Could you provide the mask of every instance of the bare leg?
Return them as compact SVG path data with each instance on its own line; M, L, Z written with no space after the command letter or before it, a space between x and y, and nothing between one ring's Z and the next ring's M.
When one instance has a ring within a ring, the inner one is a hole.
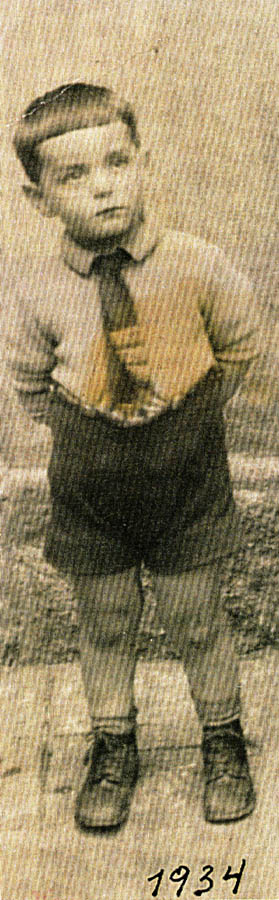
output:
M80 630L80 648L81 668L90 714L95 724L99 723L105 727L108 720L111 730L120 731L127 730L127 719L135 720L133 687L136 659L136 637L142 609L141 595L135 568L114 575L104 576L80 576L75 579L75 589L78 600L78 611Z
M156 575L154 579L156 593L158 594L158 611L170 639L181 654L183 663L188 676L189 683L196 709L202 724L213 725L238 717L240 713L240 697L238 671L238 661L234 646L233 637L220 596L219 564L217 563L187 571L179 575L162 576Z

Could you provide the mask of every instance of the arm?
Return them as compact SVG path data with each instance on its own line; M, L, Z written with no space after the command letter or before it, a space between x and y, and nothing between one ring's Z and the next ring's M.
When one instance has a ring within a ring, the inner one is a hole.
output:
M233 268L223 252L216 248L211 247L207 278L201 298L201 312L203 316L205 327L213 349L217 364L217 374L220 382L222 402L226 403L235 392L248 372L251 362L260 355L260 334L259 317L250 283L246 277Z
M48 415L50 411L53 390L52 373L56 363L55 350L57 342L50 329L42 327L34 310L30 307L14 309L11 305L4 329L4 346L5 364L8 380L12 381L13 387L24 408L35 420L47 423Z

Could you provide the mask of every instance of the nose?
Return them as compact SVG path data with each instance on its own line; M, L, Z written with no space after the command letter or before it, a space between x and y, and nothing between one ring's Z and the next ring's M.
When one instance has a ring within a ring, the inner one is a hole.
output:
M108 172L100 167L97 171L95 169L94 176L94 195L95 199L102 199L111 196L113 192L112 187L112 183Z

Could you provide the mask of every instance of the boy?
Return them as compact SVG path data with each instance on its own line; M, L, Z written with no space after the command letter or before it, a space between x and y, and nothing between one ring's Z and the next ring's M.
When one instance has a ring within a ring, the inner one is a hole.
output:
M81 669L92 722L92 733L85 761L89 768L77 798L76 821L81 828L116 827L126 821L138 770L133 682L135 667L135 639L141 615L139 567L143 560L153 574L159 613L171 639L180 652L203 730L202 749L205 775L204 814L209 823L239 819L253 812L255 800L240 721L238 663L220 600L219 560L237 549L239 533L225 450L222 407L235 391L257 352L251 292L246 280L233 271L220 250L188 235L156 228L145 213L143 184L147 158L142 152L133 111L106 88L78 83L59 87L33 102L23 114L13 143L31 183L23 189L42 214L59 218L66 230L57 257L29 267L16 281L20 309L9 339L8 359L19 397L31 415L52 427L53 449L48 472L52 499L52 513L45 541L46 559L73 578L79 609Z

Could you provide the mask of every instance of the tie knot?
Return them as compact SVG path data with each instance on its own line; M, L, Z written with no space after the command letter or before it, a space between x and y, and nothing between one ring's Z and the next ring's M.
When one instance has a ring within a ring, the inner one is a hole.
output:
M133 262L131 255L126 251L119 247L115 252L108 254L102 254L97 257L93 263L92 267L92 271L97 274L106 275L115 275L119 274L120 270Z

